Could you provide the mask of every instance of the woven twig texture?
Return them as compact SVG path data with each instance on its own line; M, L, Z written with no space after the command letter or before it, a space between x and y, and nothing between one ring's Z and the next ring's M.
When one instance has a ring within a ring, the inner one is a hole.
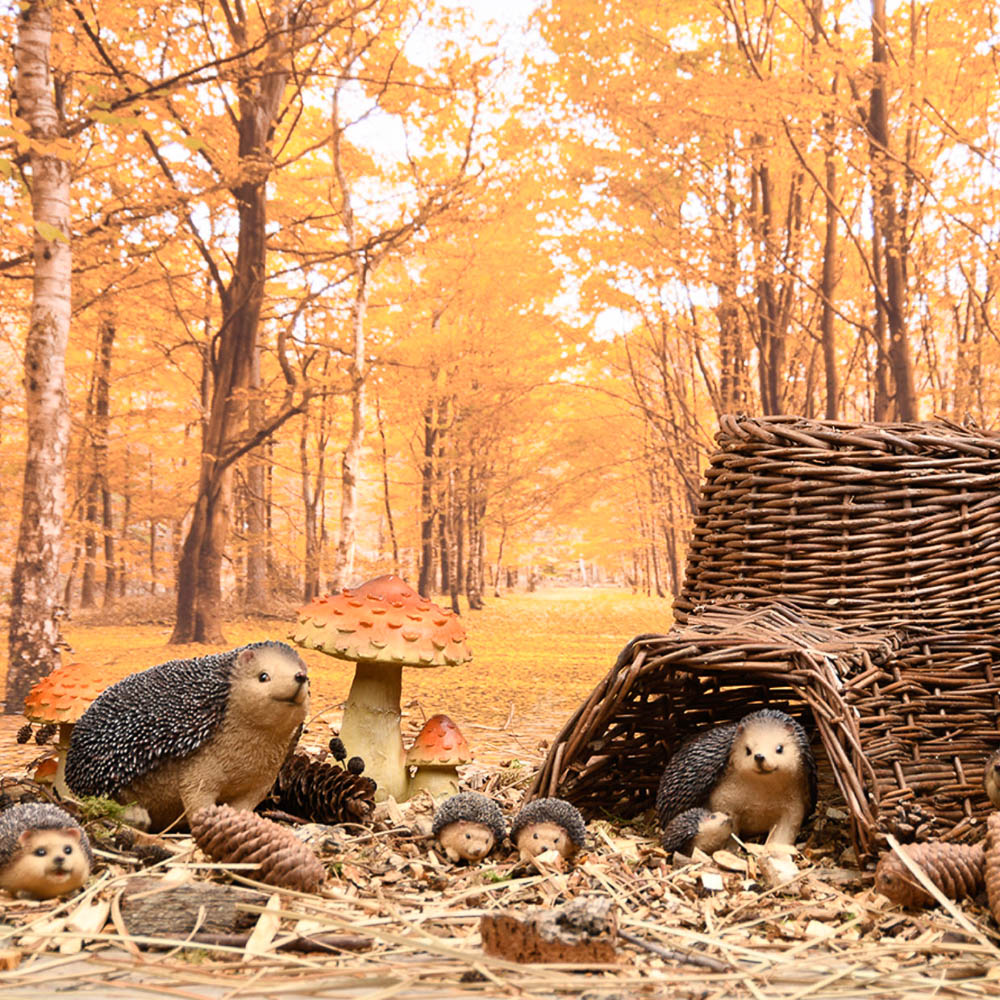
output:
M667 635L641 635L628 644L609 673L558 735L529 795L566 797L589 815L631 815L652 805L658 778L669 756L689 734L766 706L788 711L814 735L822 799L840 793L849 809L852 836L859 853L875 852L881 832L908 830L956 841L974 836L989 807L981 787L984 760L1000 742L1000 436L940 423L889 425L833 423L787 418L723 417L699 504L682 592L675 602L676 625Z

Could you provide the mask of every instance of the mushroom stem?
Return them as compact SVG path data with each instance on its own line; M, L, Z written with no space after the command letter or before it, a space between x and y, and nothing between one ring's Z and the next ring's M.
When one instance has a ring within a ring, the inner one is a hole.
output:
M64 799L70 799L74 797L66 784L65 775L66 758L74 725L73 723L60 722L59 726L57 747L57 769L53 784L55 791Z
M348 754L362 757L365 763L365 773L377 782L375 801L381 801L390 795L399 802L407 798L407 777L400 725L400 706L402 665L359 660L345 707L340 735Z
M410 781L408 797L413 797L420 791L428 791L434 799L457 794L459 790L459 780L457 767L453 766L434 767L425 765L417 767L416 772Z

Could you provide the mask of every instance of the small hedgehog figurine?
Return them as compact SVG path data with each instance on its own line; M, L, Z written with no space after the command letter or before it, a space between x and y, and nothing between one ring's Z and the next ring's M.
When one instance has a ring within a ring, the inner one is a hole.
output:
M656 807L663 835L678 829L675 819L695 807L727 814L731 818L732 832L739 836L767 835L767 844L794 844L802 823L815 806L817 791L816 766L804 729L792 718L779 710L763 709L747 715L737 723L723 724L698 734L683 744L669 760L659 783ZM698 817L690 817L679 824L699 825Z
M280 642L266 641L195 659L170 661L129 676L104 691L76 723L67 756L66 781L76 795L107 796L122 802L136 801L149 815L151 828L160 830L205 806L226 803L239 810L251 810L267 795L303 724L308 708L308 677L305 664L292 648Z
M680 813L668 822L662 832L661 843L667 852L679 851L689 856L695 848L710 854L725 847L729 841L733 832L732 818L726 813L700 808L692 808Z
M556 798L540 798L532 801L522 808L513 821L510 837L519 851L521 860L527 860L549 850L556 850L563 858L571 859L586 842L586 827L582 816L577 808L565 800Z
M496 803L484 795L474 792L462 792L445 799L436 810L432 825L432 832L449 859L456 863L461 860L478 861L487 856L506 836L506 825L502 814Z
M1000 750L996 750L987 761L984 770L984 789L992 805L1000 809Z
M24 803L10 806L0 814L0 888L15 896L25 896L37 899L47 899L66 894L82 886L90 875L93 859L88 839L83 829L75 819L59 807L45 803Z

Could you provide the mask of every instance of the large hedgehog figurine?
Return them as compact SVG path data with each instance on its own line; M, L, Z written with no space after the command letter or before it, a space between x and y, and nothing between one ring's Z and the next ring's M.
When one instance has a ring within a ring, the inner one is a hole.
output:
M685 824L698 826L697 818L689 817L674 824L675 818L695 808L728 814L732 822L732 832L739 836L767 835L767 844L793 844L802 824L815 806L817 791L816 766L805 732L795 720L781 711L765 709L747 715L737 723L722 724L700 733L685 742L669 760L660 780L656 802L658 817L665 836Z
M77 795L108 796L123 802L136 802L148 812L152 829L161 829L205 806L225 803L242 810L252 810L268 793L303 724L308 708L308 678L306 666L292 647L270 640L195 659L170 661L127 677L104 691L76 723L67 756L66 777L69 789Z
M571 859L586 842L586 827L582 816L577 808L565 800L557 798L540 798L532 801L522 808L512 823L510 837L518 849L521 860L527 860L549 850L556 850L563 858Z
M89 876L93 860L88 838L79 823L61 808L47 803L21 803L0 811L0 888L15 896L25 896L37 899L47 899L66 894L82 886Z
M474 792L462 792L445 799L437 809L433 818L432 833L449 859L456 863L462 860L478 861L487 856L495 846L506 838L506 823L496 802L482 794Z

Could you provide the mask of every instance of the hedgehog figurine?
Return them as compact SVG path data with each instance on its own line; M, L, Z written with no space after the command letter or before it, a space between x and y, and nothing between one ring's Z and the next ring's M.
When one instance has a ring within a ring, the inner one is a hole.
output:
M984 789L992 805L996 808L1000 808L1000 748L988 758L984 771Z
M510 837L519 851L521 860L527 860L549 850L556 850L564 859L571 859L586 842L586 827L582 816L578 809L567 801L557 798L540 798L532 801L522 808L513 821Z
M685 742L669 760L660 781L655 804L664 837L675 818L695 807L729 815L733 833L739 836L767 835L767 844L793 845L803 822L815 806L817 791L816 764L804 729L785 712L765 708L747 715L737 723L722 724L700 733Z
M148 813L151 828L160 830L206 806L226 803L239 810L251 810L268 794L283 762L296 742L308 709L309 687L306 666L296 652L283 642L266 641L195 659L170 661L131 675L102 692L76 724L67 755L66 778L70 790L80 796L108 796L125 803L134 801Z
M668 853L676 851L689 855L697 848L709 854L721 849L728 844L733 832L732 818L728 813L696 807L685 811L672 818L666 825L662 833L661 844Z
M52 804L31 802L14 805L0 813L0 888L15 896L24 896L36 899L47 899L66 894L81 887L89 877L93 861L90 845L85 832L78 822L61 808Z
M487 856L506 836L506 825L502 814L496 802L484 795L474 792L462 792L449 797L438 806L432 824L432 832L449 859L456 863L461 860L478 861Z

